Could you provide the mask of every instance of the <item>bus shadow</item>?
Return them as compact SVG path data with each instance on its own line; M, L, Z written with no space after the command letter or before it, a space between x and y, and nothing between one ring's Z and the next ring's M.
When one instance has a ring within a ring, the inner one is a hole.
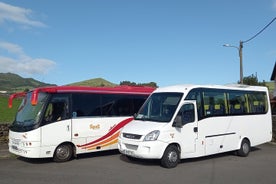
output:
M237 151L233 151L229 152L219 153L217 154L200 157L194 158L181 159L181 162L180 160L179 164L188 163L193 163L200 162L208 160L216 159L226 157L226 158L229 157L233 156L235 157L239 157L236 152ZM121 154L120 159L121 161L129 163L135 165L154 166L160 165L160 160L156 159L142 159L129 157ZM261 149L256 147L252 147L250 153L258 151L262 150ZM249 155L250 157L250 154Z
M129 157L125 155L121 154L120 156L120 160L124 162L126 162L130 164L137 165L149 166L153 166L160 165L160 160L156 159L144 159Z
M143 159L128 157L120 153L119 150L109 150L107 151L102 151L91 153L86 153L77 155L77 157L73 157L69 162L73 160L79 160L93 158L108 156L119 155L119 158L121 161L136 165L154 166L159 165L160 165L160 160L156 159ZM198 162L207 160L220 158L222 157L237 156L236 152L232 151L233 152L228 152L211 155L202 157L194 158L183 159L179 162L181 163L187 163ZM21 161L33 164L40 164L55 163L52 158L30 158L20 157L21 156L15 158ZM252 146L251 151L251 152L255 152L261 150L261 148L253 147Z
M44 164L53 162L53 159L51 158L30 158L20 157L21 156L17 157L17 161L18 160L28 163L35 164Z
M86 153L77 155L78 156L74 159L78 160L82 159L95 158L99 157L108 156L116 155L120 154L119 150L108 150L106 151L102 151L90 153Z
M108 156L117 155L121 153L117 150L109 150L107 151L102 151L91 153L78 154L76 157L72 157L68 162L75 160L86 159L91 158L95 158L99 157ZM57 163L53 161L53 158L27 158L18 156L18 157L15 158L21 161L33 164L42 164L53 163Z
M180 163L186 163L199 162L209 160L221 158L225 157L226 158L232 157L236 158L235 157L239 158L241 156L238 156L237 151L228 151L230 152L219 153L211 155L200 157L194 158L182 159ZM262 149L256 147L252 147L249 155L250 157L250 154L260 150Z

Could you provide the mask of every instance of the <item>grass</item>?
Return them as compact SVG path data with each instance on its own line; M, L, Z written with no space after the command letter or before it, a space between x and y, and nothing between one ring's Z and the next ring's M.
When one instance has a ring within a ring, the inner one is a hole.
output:
M266 82L266 86L268 87L270 93L273 93L275 87L274 86L274 82Z
M14 99L13 102L13 106L12 108L8 108L8 96L6 95L0 95L0 124L7 123L12 123L14 119L19 105L20 105L21 101L21 99Z

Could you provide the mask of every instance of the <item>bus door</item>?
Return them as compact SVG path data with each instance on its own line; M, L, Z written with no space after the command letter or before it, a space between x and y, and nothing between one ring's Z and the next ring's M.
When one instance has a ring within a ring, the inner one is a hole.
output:
M177 127L178 134L180 139L179 140L179 141L181 145L182 154L193 153L196 151L196 143L198 136L198 128L196 108L196 102L190 102L186 103L186 101L182 106L177 114L176 118L175 118L173 126Z
M59 144L67 141L71 141L71 120L69 114L69 99L68 95L60 94L54 94L50 100L46 108L46 110L42 120L41 129L41 146L43 147L47 147L55 145L55 146L59 145Z

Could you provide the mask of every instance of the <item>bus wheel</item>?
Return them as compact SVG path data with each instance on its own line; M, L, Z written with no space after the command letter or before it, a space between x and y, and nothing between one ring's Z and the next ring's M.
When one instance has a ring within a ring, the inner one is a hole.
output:
M55 162L64 162L70 160L73 154L72 146L69 144L63 144L59 145L56 149L54 154L54 158L53 158Z
M161 159L161 166L165 167L166 168L172 168L176 167L178 163L180 160L180 153L178 147L174 145L171 145L167 147L164 153L162 158Z
M241 144L241 147L240 148L237 152L238 155L244 157L248 156L248 155L250 151L250 144L249 140L245 139L244 138Z

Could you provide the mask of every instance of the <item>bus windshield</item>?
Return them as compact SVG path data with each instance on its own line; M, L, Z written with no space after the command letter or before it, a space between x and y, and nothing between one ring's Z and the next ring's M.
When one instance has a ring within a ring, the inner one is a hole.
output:
M31 101L32 95L32 94L30 91L22 101L18 109L15 120L10 128L11 130L22 131L28 131L36 128L40 125L39 124L41 117L43 108L47 99L48 95L47 93L42 93L41 91L38 95L37 105L32 105Z
M150 96L140 110L135 118L137 120L149 121L162 122L170 122L183 95L183 93L165 92L161 93L155 93Z

